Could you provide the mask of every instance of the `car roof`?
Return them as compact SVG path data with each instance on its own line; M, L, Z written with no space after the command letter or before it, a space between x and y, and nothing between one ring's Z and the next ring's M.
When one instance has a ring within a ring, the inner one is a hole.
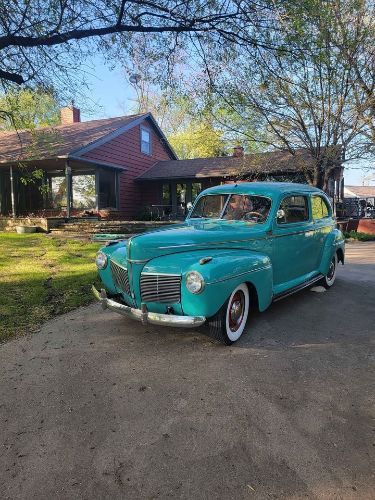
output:
M201 193L208 194L250 194L267 196L272 197L281 193L295 192L306 193L324 193L319 189L306 184L281 182L239 182L234 184L226 184L213 187L206 189Z

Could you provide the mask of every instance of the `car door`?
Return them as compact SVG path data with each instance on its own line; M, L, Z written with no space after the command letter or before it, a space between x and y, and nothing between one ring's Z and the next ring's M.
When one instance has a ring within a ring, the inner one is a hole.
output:
M310 214L308 194L300 193L292 193L286 195L281 199L275 220L273 226L273 258L274 286L282 285L292 281L291 286L293 286L303 279L306 275L314 270L314 229Z
M319 268L322 256L323 249L326 237L332 230L332 226L334 225L334 221L332 218L332 209L327 199L323 195L317 194L312 194L310 199L312 220L314 224L314 267L316 270Z

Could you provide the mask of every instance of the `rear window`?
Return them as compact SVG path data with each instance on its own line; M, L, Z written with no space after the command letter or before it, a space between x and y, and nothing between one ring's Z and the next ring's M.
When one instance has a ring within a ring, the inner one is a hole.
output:
M321 196L317 195L313 195L311 199L312 215L312 216L314 220L318 220L329 216L329 208L327 203L325 199Z
M283 224L294 223L306 221L309 219L308 205L306 196L288 196L282 200L279 209L277 216L277 224Z

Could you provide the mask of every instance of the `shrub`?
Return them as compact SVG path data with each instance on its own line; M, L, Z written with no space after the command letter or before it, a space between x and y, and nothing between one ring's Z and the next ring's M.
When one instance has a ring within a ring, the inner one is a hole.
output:
M348 232L344 232L345 239L355 239L359 241L375 241L375 234L364 233L362 232L357 232L352 230Z

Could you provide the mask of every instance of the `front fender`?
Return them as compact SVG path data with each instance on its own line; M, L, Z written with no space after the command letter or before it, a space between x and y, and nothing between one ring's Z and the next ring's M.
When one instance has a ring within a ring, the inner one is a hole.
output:
M184 314L211 317L218 311L228 298L236 286L244 282L250 283L254 286L257 293L259 307L261 311L268 307L272 299L272 267L269 257L261 253L238 249L239 250L202 250L185 253L181 253L159 257L147 263L142 272L182 274L181 303ZM198 294L193 294L186 289L185 282L186 274L193 270L199 272L204 278L205 286L202 292ZM199 261L205 257L213 257L210 261L202 265Z
M345 247L345 239L342 232L337 228L330 232L325 241L323 250L322 254L322 258L320 263L319 270L323 275L327 274L331 260L334 254L340 249L342 252L342 263L344 263Z

